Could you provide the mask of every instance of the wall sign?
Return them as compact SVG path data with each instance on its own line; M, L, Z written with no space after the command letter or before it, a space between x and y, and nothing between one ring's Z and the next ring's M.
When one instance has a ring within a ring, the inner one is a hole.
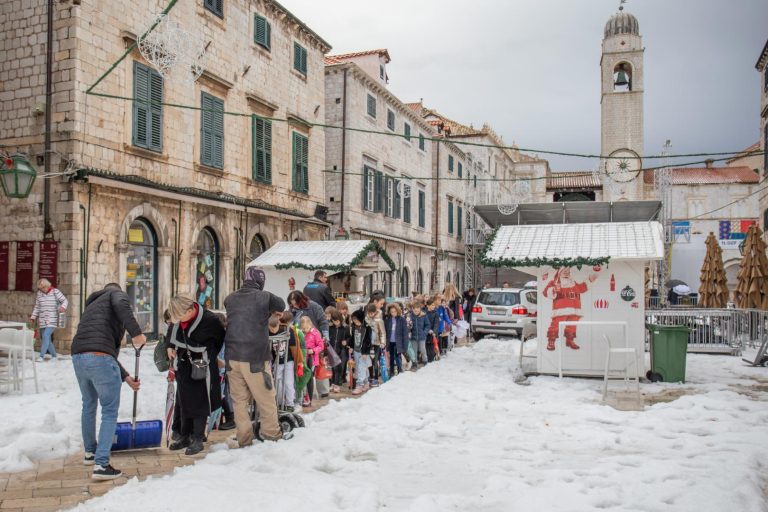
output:
M58 253L58 243L53 241L40 242L40 250L38 266L39 279L46 279L50 281L54 287L57 286L57 275Z
M29 241L17 242L16 257L16 282L15 291L34 291L33 282L34 258L34 248L35 242Z
M9 274L9 262L10 242L0 242L0 290L7 291L9 288L8 278Z
M627 302L630 302L634 300L636 296L634 289L629 286L625 286L621 291L620 294L622 299Z

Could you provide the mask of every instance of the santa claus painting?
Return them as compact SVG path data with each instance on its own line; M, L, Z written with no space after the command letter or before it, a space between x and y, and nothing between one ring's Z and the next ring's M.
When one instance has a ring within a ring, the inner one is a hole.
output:
M552 319L547 332L547 350L555 351L555 343L559 333L560 322L569 321L577 321L582 318L581 309L581 295L587 291L588 287L586 282L577 283L572 276L572 268L564 267L556 270L552 280L547 283L543 291L544 297L552 299ZM575 325L567 325L564 330L567 347L577 351L580 347L574 342L577 330ZM594 273L589 275L588 280L591 284L597 279L598 275ZM543 282L549 278L549 274L545 273L542 277Z

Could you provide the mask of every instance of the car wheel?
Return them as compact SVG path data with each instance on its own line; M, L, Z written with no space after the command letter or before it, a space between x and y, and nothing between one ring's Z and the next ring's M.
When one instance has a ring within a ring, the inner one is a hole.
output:
M475 341L480 341L484 336L484 334L477 332L473 332L472 336Z

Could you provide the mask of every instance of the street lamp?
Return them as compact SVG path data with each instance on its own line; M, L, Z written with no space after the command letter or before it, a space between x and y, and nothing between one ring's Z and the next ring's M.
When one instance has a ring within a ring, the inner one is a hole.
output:
M37 176L37 172L28 159L22 155L16 154L17 155L7 156L3 159L0 168L0 182L6 196L10 198L27 198Z

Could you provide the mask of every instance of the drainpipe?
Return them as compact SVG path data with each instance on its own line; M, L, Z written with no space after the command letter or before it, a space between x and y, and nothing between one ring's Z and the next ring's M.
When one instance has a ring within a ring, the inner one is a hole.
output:
M53 20L54 0L48 0L47 5L47 37L46 60L46 84L45 117L44 154L44 175L46 178L50 171L51 148L52 102L52 92L53 34ZM44 228L43 239L53 239L53 230L50 220L50 179L44 179L44 198L43 202Z
M347 111L346 107L347 101L347 67L343 71L343 87L342 110L342 131L341 154L341 199L339 224L342 229L344 226L345 190L346 155L346 115Z
M81 319L84 312L85 300L85 277L84 273L85 265L85 255L87 254L86 247L86 224L87 214L86 209L81 203L79 207L83 214L82 222L83 224L83 246L79 250L80 254L79 285L80 298L79 313Z
M439 283L438 271L439 261L438 263L437 253L439 250L439 229L440 207L440 141L437 139L436 160L436 168L435 173L436 177L435 184L435 199L434 204L435 212L434 229L433 244L435 249L434 258L434 263L432 275L432 283L430 283L430 287L435 286Z

